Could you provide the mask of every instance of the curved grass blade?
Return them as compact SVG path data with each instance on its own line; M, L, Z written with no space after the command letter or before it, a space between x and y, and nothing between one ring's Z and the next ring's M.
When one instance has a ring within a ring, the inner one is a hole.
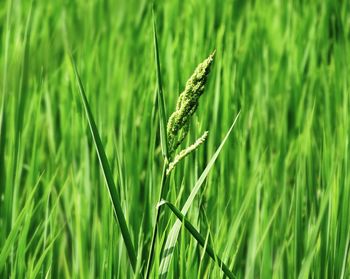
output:
M106 183L107 188L113 207L114 212L120 228L122 236L124 240L127 251L131 265L133 270L135 270L136 264L136 254L127 225L125 217L123 213L120 201L118 196L110 167L102 144L100 136L97 129L87 98L79 75L75 64L72 57L71 62L73 67L80 95L84 106L90 129L91 133L99 160L101 168L103 172Z
M213 166L222 149L234 126L240 114L238 113L233 122L233 123L222 141L220 145L210 160L205 169L197 181L182 209L181 212L185 216L199 190L206 178L209 172ZM170 265L173 253L176 243L179 232L181 228L181 221L177 220L173 226L167 238L166 243L164 247L163 253L160 265L160 278L166 278Z
M208 245L208 244L205 239L196 229L185 217L172 203L163 200L158 204L158 208L159 207L163 205L167 205L170 209L176 216L178 219L178 221L184 223L185 227L197 241L205 250L206 253L217 263L220 268L228 278L232 279L236 277L233 274L227 266L215 253L212 247Z

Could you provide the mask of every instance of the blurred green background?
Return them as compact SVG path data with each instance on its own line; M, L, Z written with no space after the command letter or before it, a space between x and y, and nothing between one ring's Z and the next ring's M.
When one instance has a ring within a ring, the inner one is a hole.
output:
M349 73L350 1L257 1L169 0L155 2L163 88L168 117L175 108L176 99L196 66L216 48L215 60L207 87L191 125L190 135L183 147L187 146L209 129L208 141L178 166L170 181L168 199L180 208L237 114L241 113L236 125L208 178L187 215L192 224L206 237L209 231L211 245L238 278L350 278L349 244L350 238L349 118L350 92ZM79 1L5 0L0 3L0 278L133 278L139 275L132 272L118 225L115 220L77 88L69 57L71 51L80 73L114 176L130 232L138 252L138 262L142 271L147 258L162 170L162 160L157 125L152 119L156 78L153 43L151 2L131 0ZM182 230L167 278L220 278L224 275L186 230ZM160 230L151 277L157 278L162 244L176 218L165 209Z

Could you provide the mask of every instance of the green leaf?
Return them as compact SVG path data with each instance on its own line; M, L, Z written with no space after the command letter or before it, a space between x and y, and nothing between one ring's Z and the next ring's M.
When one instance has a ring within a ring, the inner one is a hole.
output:
M233 122L233 123L222 141L220 145L210 160L205 169L197 181L182 209L181 212L185 216L199 190L209 173L221 151L235 124L240 114L238 113ZM165 244L161 261L160 266L160 278L166 278L170 265L173 253L176 243L179 232L181 228L181 221L177 220L173 226L168 236ZM167 251L166 254L164 251Z
M118 196L110 167L103 147L100 136L97 129L82 83L75 64L72 57L71 62L73 67L80 95L85 109L86 115L96 150L99 160L101 168L103 172L106 183L107 188L113 207L114 212L120 228L122 236L124 240L127 251L132 268L135 270L136 264L136 254L127 225L125 217L123 213L120 201Z
M197 241L205 250L208 255L215 261L225 274L226 276L230 278L230 279L235 278L233 274L227 266L216 254L211 246L209 246L205 239L196 229L185 217L172 203L162 200L158 205L158 207L163 205L167 205L176 216L177 217L179 222L183 222L186 228ZM167 274L165 273L161 273L161 278L165 278ZM172 253L172 251L170 250L165 250L165 253L169 252Z
M153 15L153 27L154 47L156 64L157 82L157 94L159 118L160 132L161 145L162 149L162 153L166 161L170 160L169 159L167 136L166 125L167 121L164 98L162 88L162 84L160 67L160 63L158 45L157 35L156 22L154 13L154 9L152 9Z

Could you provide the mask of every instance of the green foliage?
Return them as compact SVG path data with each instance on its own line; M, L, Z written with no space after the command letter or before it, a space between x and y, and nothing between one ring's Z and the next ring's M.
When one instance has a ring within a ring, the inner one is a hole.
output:
M349 110L350 106L349 1L230 1L222 0L156 1L157 30L159 65L154 60L152 7L147 0L111 1L21 1L5 0L0 4L0 278L133 278L145 272L155 223L155 214L164 172L162 153L166 159L170 157L165 148L167 112L172 112L186 82L199 62L216 48L216 54L205 89L182 146L190 146L206 129L210 132L204 144L179 162L168 177L164 190L164 199L171 202L176 209L183 209L189 197L193 197L186 211L181 213L200 236L237 278L350 278L350 217ZM165 246L175 224L180 224L167 269L167 278L223 278L223 271L171 210L162 207L150 276L157 279L161 272ZM109 193L71 65L69 49L73 53L108 164L115 189L135 253L136 263L134 273ZM240 116L222 150L203 181L201 177L239 111ZM162 98L163 115L159 119L158 104Z

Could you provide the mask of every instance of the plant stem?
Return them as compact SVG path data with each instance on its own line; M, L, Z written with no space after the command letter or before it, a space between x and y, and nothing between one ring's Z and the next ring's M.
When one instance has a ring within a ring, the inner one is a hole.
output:
M149 277L152 265L154 254L155 245L157 233L159 220L160 219L161 207L157 207L156 218L155 226L154 227L152 236L152 240L150 250L150 252L147 264L146 273L145 279L148 279ZM168 163L167 160L165 160L163 168L161 184L158 202L157 204L163 199L164 191L167 179L166 171L168 167Z

